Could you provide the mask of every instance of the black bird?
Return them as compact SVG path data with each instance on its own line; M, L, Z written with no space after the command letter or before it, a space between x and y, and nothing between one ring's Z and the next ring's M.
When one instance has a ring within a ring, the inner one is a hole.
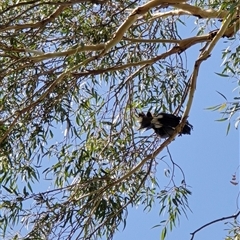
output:
M170 136L174 133L176 126L180 123L181 117L176 116L172 114L164 113L162 112L155 116L149 111L148 110L147 114L142 113L138 113L138 122L141 124L139 129L144 129L148 130L152 128L155 132L158 135L162 138L166 138ZM193 126L187 121L179 135L186 134L191 134L191 130L193 129Z

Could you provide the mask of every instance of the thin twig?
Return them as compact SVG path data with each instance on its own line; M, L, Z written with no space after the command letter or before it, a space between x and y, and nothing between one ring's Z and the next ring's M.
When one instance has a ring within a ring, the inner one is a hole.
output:
M240 212L239 210L236 214L229 216L220 218L212 221L202 226L196 230L194 232L190 233L192 235L191 240L193 240L196 233L203 229L204 228L217 222L223 221L225 220L234 218L235 219L239 216Z

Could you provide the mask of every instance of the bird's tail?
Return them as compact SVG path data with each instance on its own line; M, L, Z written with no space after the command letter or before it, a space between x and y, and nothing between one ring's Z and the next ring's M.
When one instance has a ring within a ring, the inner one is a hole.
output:
M182 134L189 134L190 136L191 132L191 129L192 131L193 127L189 122L185 122L187 123L185 124L181 133Z

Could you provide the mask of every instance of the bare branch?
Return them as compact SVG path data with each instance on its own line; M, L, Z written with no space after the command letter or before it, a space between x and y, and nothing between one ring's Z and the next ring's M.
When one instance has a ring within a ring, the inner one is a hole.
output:
M236 214L229 216L220 218L212 221L202 226L196 230L194 232L190 233L192 235L191 240L193 240L196 233L203 229L204 228L215 223L229 219L235 219L240 215L240 211L239 210Z

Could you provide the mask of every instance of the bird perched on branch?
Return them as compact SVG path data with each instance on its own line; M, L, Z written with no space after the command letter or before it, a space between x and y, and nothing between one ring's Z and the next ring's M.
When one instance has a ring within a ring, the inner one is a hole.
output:
M163 112L158 114L159 115L154 115L149 111L148 110L147 114L141 113L137 113L137 121L141 124L139 129L144 129L148 130L152 128L155 132L158 135L162 138L166 138L170 136L174 133L175 129L180 122L181 118L172 114L164 113ZM193 129L193 126L187 121L184 126L182 130L179 134L179 135L186 134L191 134L191 130Z

